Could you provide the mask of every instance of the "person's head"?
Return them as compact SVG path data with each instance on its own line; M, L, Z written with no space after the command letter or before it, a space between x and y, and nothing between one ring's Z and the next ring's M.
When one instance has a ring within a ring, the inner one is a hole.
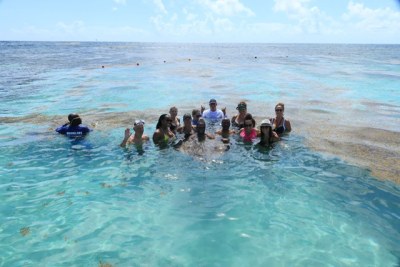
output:
M229 119L228 118L224 118L221 122L222 129L225 130L229 130L231 123Z
M262 121L260 125L261 139L269 138L272 137L272 126L270 120L266 119Z
M247 113L244 119L244 127L245 131L249 133L252 129L253 128L255 127L255 121L250 113Z
M202 118L200 118L197 125L196 130L197 128L197 133L199 134L203 134L205 133L206 125L205 120Z
M277 116L283 116L284 110L284 103L280 103L282 102L278 103L275 107L275 111Z
M79 115L74 113L72 113L68 115L68 121L71 123L73 119L79 117Z
M159 118L158 123L157 121L156 129L165 128L163 129L170 127L172 120L170 116L171 115L166 114L162 114Z
M247 106L246 102L242 101L241 101L236 108L238 111L238 112L242 114L246 114L247 112Z
M78 126L83 123L82 122L82 121L80 117L78 116L76 117L74 117L71 121L70 125L73 126Z
M192 119L196 121L202 116L202 115L199 109L193 109L192 112Z
M145 121L140 119L141 120L135 120L133 130L138 133L141 134L143 134L144 130L144 127Z
M185 126L191 126L192 122L192 118L190 114L189 113L185 113L187 114L184 114L183 118L183 122Z
M178 109L174 106L170 108L169 113L172 118L175 118L176 117L178 113Z
M217 103L218 102L214 99L210 99L209 104L211 112L212 111L216 111Z

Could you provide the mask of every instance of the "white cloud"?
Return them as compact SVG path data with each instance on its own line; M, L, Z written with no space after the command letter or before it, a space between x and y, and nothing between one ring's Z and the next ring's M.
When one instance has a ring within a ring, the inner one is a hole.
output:
M153 0L153 1L156 6L158 10L165 14L167 14L168 13L164 5L162 0Z
M309 0L275 0L274 11L277 12L284 12L287 14L288 18L295 22L295 24L291 26L297 30L305 33L316 34L322 33L323 34L331 34L340 31L340 27L336 21L332 18L319 9L317 6L308 6Z
M357 3L350 1L347 8L347 12L342 16L345 21L353 24L356 28L361 29L365 31L391 31L400 32L400 12L393 10L389 8L383 8L373 9L365 7L363 4Z
M305 15L307 12L307 8L303 5L309 2L309 0L273 0L275 1L274 10L277 11L281 11L285 12L289 14L293 14L297 16L300 15Z
M243 13L247 15L252 16L254 15L254 13L251 9L244 6L240 1L241 0L218 0L214 1L210 0L198 0L199 3L208 8L213 12L218 15L227 16L233 16L237 14Z

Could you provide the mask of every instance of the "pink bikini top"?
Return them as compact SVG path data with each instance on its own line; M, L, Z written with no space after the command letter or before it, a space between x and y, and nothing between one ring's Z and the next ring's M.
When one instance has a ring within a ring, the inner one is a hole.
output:
M248 135L245 130L241 131L240 135L243 139L244 142L253 142L251 141L257 137L257 133L255 129L252 129L250 133Z

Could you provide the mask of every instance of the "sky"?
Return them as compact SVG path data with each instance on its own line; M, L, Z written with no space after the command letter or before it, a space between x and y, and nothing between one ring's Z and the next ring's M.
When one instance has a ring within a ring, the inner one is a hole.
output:
M400 0L0 0L0 41L83 41L142 42L226 43L370 43L400 44Z

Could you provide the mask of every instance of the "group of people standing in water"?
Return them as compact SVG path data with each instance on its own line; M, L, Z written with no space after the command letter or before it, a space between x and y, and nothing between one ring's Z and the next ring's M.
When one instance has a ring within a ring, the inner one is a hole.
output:
M291 126L290 121L284 118L284 103L279 103L275 105L275 118L261 120L259 128L256 128L256 122L252 115L247 112L247 104L243 101L238 104L236 108L238 113L229 119L226 114L226 108L221 109L217 109L217 102L214 98L209 100L209 109L205 109L202 105L200 109L193 109L191 114L188 113L184 114L181 121L178 116L178 109L175 107L170 107L169 114L165 113L160 116L156 125L156 129L152 137L153 142L160 147L171 145L177 147L184 143L194 140L202 142L208 139L219 139L225 144L229 144L231 136L236 135L245 143L252 143L259 139L258 144L262 146L269 146L274 142L279 141L281 136L286 133L291 131ZM139 146L151 139L144 132L145 120L135 120L133 127L134 134L128 127L125 131L124 137L120 145L122 148L132 144ZM69 122L57 128L56 131L71 137L80 137L84 136L92 130L86 126L82 125L82 121L78 114L71 114L68 116ZM206 123L222 127L213 134L206 132Z

